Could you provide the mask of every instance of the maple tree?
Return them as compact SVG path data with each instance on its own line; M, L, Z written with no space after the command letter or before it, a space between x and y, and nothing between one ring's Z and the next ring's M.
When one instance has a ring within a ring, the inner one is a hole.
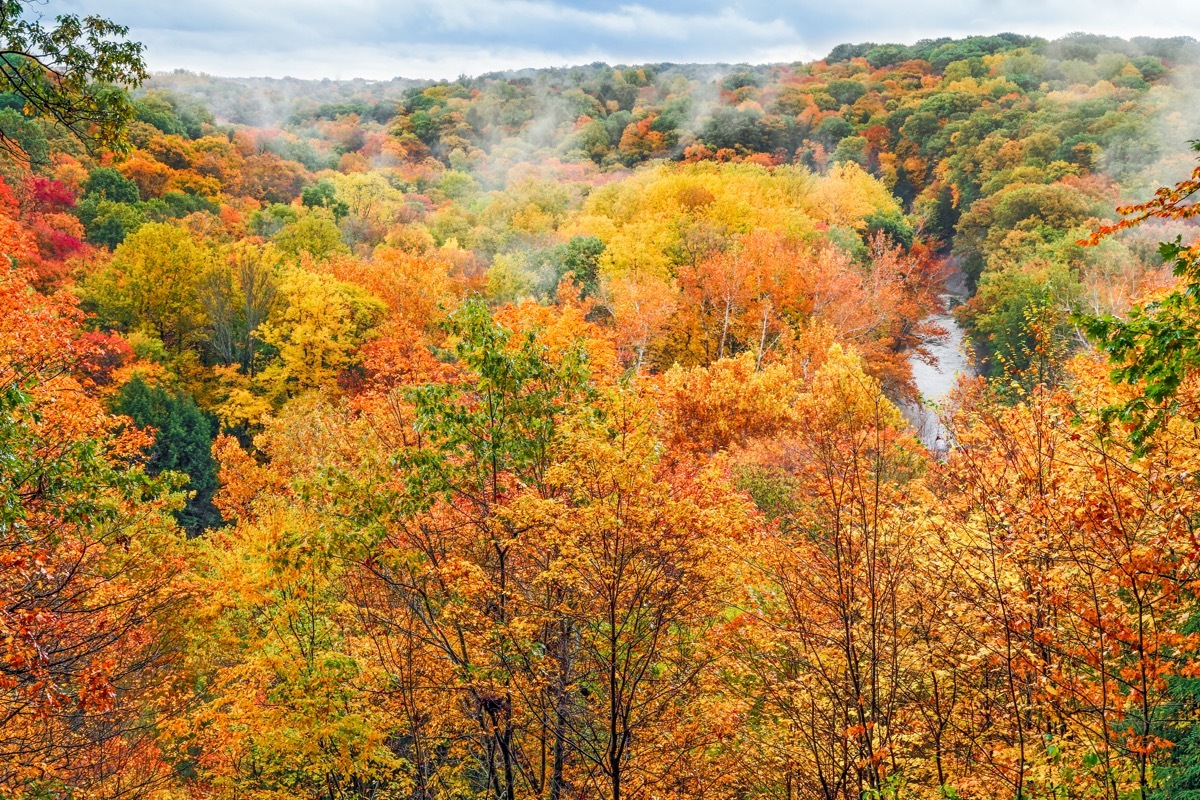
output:
M1182 421L1164 434L1163 449L1139 459L1131 442L1111 439L1105 432L1104 408L1124 392L1105 384L1103 364L1083 358L1074 365L1073 393L1041 391L1014 409L983 398L962 415L963 453L949 462L945 480L966 490L948 504L946 544L960 585L976 587L990 600L967 599L970 611L963 630L975 640L991 636L998 698L1007 724L994 730L1005 746L993 750L993 768L1017 793L1027 783L1047 785L1093 779L1102 796L1118 797L1132 785L1143 797L1154 784L1153 764L1168 745L1162 734L1170 703L1167 679L1178 669L1189 673L1194 640L1180 628L1190 608L1193 562L1189 535L1181 535L1191 501L1176 481L1161 479L1190 461L1190 424Z

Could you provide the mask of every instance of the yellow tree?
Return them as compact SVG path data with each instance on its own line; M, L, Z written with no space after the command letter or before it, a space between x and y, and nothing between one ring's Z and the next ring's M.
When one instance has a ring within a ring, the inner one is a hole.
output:
M355 365L357 348L363 343L368 333L383 317L385 310L383 303L363 289L298 266L286 270L279 281L280 302L274 315L258 328L258 336L264 344L275 349L278 355L260 373L257 382L278 400L322 387L335 387L340 373Z
M194 634L193 672L204 685L203 701L176 730L182 744L195 753L196 776L211 797L304 798L319 800L392 795L409 789L408 766L394 740L406 732L391 709L389 688L348 596L347 562L339 556L337 517L325 514L320 504L298 504L283 497L263 494L233 528L219 530L206 541L196 580L202 602L191 613L189 626Z
M204 323L204 310L199 298L199 283L209 269L213 256L182 227L163 223L151 223L141 227L118 246L108 266L88 278L83 287L83 298L96 307L102 320L117 324L125 330L149 329L167 346L178 352L188 345Z
M631 392L618 390L594 413L579 414L560 438L547 481L558 493L520 509L541 522L540 547L552 554L538 580L562 587L564 602L543 611L563 618L577 640L561 721L571 746L583 761L574 777L573 795L619 799L704 791L704 770L693 769L692 760L706 747L716 744L720 723L701 714L698 700L705 673L721 654L719 630L728 573L722 567L724 549L741 540L747 528L747 508L716 469L695 473L670 470L660 460L660 448L643 401Z
M778 753L775 773L757 777L796 795L848 799L895 790L902 779L902 734L912 723L904 701L914 668L911 583L914 554L907 539L913 513L905 499L909 483L919 474L923 461L896 408L883 395L877 382L865 374L860 358L834 344L807 391L796 398L794 433L762 447L747 478L747 486L773 521L760 552L752 555L756 568L748 601L766 629L749 626L742 661L757 691L763 749Z

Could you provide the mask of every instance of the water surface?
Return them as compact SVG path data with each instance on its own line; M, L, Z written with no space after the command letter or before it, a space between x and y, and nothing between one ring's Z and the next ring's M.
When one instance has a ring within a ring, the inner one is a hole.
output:
M966 288L961 273L956 271L947 282L947 293L942 296L947 312L930 316L927 320L945 330L945 335L928 338L924 346L932 358L932 364L914 356L910 357L910 364L915 385L921 397L921 404L907 403L901 409L914 427L925 446L937 453L946 453L950 445L948 434L937 415L961 375L975 373L963 331L950 311L966 298Z

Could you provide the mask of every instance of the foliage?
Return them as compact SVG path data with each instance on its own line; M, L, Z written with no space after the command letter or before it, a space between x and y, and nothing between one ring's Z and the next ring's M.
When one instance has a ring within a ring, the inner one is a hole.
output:
M121 85L137 85L148 76L142 57L142 44L124 39L129 29L99 16L60 15L52 27L44 25L35 4L25 0L6 0L0 7L0 34L4 40L4 54L0 61L0 90L14 93L24 101L24 112L29 116L46 118L60 125L91 148L123 146L123 131L135 112ZM7 128L0 132L0 144L14 154L29 156Z
M197 288L207 267L207 255L204 248L184 228L164 223L148 223L131 234L118 246L108 267L94 274L85 289L85 296L105 322L126 331L145 326L169 347L181 352L201 326L203 318Z
M1113 416L1131 425L1133 440L1141 447L1173 415L1182 409L1179 393L1182 384L1200 362L1200 350L1197 346L1198 302L1200 295L1200 252L1196 243L1186 246L1180 238L1160 245L1159 253L1170 266L1180 285L1150 302L1130 309L1127 320L1120 320L1111 315L1088 318L1084 322L1090 336L1096 339L1116 365L1113 380L1144 387L1142 392L1123 406L1113 409ZM1189 219L1200 213L1200 207L1189 201L1200 188L1200 168L1196 168L1189 179L1158 191L1154 199L1144 204L1119 209L1127 217L1116 225L1101 230L1094 239L1154 218L1171 219ZM1189 407L1187 413L1197 416ZM1200 151L1200 142L1193 145Z
M147 473L153 476L164 472L179 473L187 477L184 487L190 494L186 505L177 516L180 525L194 535L220 523L220 517L212 503L212 497L217 487L216 465L210 453L214 436L213 422L196 407L192 398L181 395L173 396L161 387L148 385L139 375L123 386L114 403L113 412L130 418L137 427L153 430L154 442L148 453L146 464Z
M1197 597L1196 254L1182 237L1161 252L1179 274L1161 268L1150 241L1193 235L1195 176L1108 223L1114 206L1183 164L1170 143L1198 54L1195 42L1072 36L1055 41L1010 35L840 46L824 61L714 71L697 65L585 66L433 82L308 82L161 74L110 117L128 119L128 158L83 149L12 94L0 93L0 126L40 163L8 163L0 190L0 668L0 794L20 798L547 800L675 798L1147 798L1192 792L1196 757ZM919 409L913 366L937 353L950 303L986 374L962 381L941 408L943 449L927 452L905 419ZM99 22L77 21L105 41L69 57L131 69L138 51ZM1084 350L1083 328L1098 336L1112 363Z
M0 605L0 720L0 789L6 796L34 798L62 792L86 792L105 797L128 790L151 791L170 782L170 772L155 742L156 727L177 709L171 683L177 656L173 618L186 599L183 552L169 513L179 506L171 481L150 479L137 463L142 437L121 432L120 422L85 392L77 369L94 354L74 334L80 318L73 303L37 296L20 275L7 268L0 272L0 292L8 324L0 335L0 583L4 600Z

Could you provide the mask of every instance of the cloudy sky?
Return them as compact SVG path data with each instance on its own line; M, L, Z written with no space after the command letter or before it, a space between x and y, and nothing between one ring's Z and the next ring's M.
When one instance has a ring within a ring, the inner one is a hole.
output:
M834 45L844 41L909 42L931 37L1009 31L1053 37L1079 30L1125 36L1200 36L1200 3L1196 0L802 0L673 0L623 3L598 0L45 0L44 13L95 13L130 26L131 36L145 43L151 70L187 69L225 76L291 76L305 78L447 78L499 69L606 62L764 62L806 60L824 55Z

